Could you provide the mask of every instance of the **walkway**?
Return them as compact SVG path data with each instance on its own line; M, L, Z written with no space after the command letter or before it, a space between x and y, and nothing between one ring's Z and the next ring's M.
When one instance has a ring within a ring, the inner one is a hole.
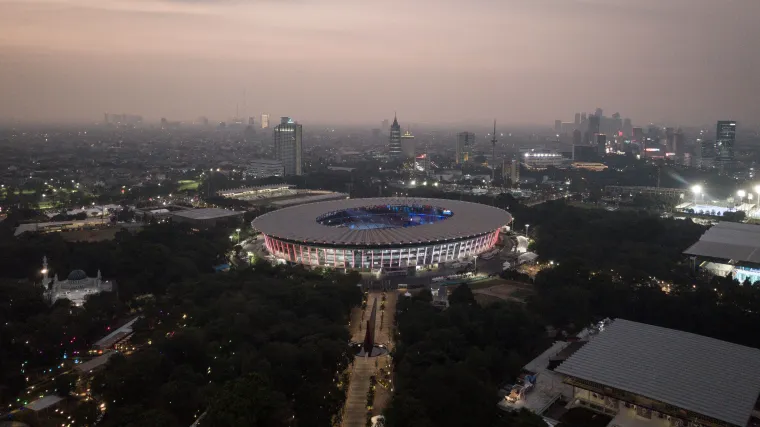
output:
M349 387L343 417L342 427L366 427L368 413L367 406L367 396L370 385L370 377L377 374L379 368L387 365L389 361L389 355L373 358L356 357L351 371ZM369 318L374 301L377 300L378 306L375 334L376 344L385 345L389 350L393 348L393 323L396 300L398 295L398 291L390 291L386 292L385 310L381 312L382 292L369 293L366 310L359 308L353 310L350 329L353 342L364 342L366 323ZM371 415L379 415L388 403L388 396L379 384L376 389L376 396ZM383 398L377 398L382 394Z

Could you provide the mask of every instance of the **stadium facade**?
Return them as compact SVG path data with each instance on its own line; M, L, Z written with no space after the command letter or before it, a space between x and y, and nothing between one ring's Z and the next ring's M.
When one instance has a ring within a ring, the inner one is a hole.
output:
M490 249L497 243L500 230L511 222L512 216L504 210L480 204L440 199L410 198L369 198L321 202L286 208L260 216L253 221L253 227L264 235L266 247L273 256L288 262L310 266L374 272L386 272L416 269L475 256Z

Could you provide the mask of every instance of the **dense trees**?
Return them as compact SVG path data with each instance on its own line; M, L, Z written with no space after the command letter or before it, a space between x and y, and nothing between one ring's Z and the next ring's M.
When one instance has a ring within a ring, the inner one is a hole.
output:
M164 297L159 297L150 319L142 325L157 325L151 333L150 345L129 357L113 357L105 371L93 380L93 391L111 403L104 426L130 426L130 413L151 411L165 421L165 426L188 425L194 417L208 409L204 422L215 426L237 426L244 419L246 425L263 426L294 425L327 426L342 406L344 395L336 380L350 360L347 325L350 308L360 303L362 294L357 287L358 277L329 274L325 277L296 268L276 268L262 264L250 270L172 285Z
M394 359L396 366L395 394L387 413L389 426L415 426L540 425L536 424L518 424L529 422L530 415L503 418L500 410L496 407L498 384L518 373L523 363L544 345L542 324L520 304L502 303L482 307L474 303L470 289L465 284L452 293L451 307L441 313L421 298L406 298L399 301L397 347Z

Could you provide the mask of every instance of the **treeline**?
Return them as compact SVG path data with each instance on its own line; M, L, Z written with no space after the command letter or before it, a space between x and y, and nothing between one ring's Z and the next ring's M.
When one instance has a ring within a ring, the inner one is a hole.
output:
M225 252L230 248L229 237L222 231L193 232L184 224L160 224L148 226L136 234L123 230L117 233L113 240L96 242L65 242L58 233L22 235L16 238L0 239L0 277L23 279L39 282L41 278L42 258L47 255L51 277L57 274L64 281L71 270L82 269L92 278L100 269L103 278L117 281L121 299L125 301L135 295L146 293L163 293L170 284L211 272L214 265L224 261Z
M660 279L678 279L685 280L689 269L683 251L698 240L707 228L691 221L666 218L644 212L619 211L611 212L599 209L584 209L571 206L561 201L553 201L527 208L520 208L515 216L522 223L530 221L530 233L535 242L532 248L546 261L564 262L572 260L581 260L590 268L600 270L611 270L629 277L656 277Z
M517 303L498 303L483 307L477 304L468 286L464 285L457 288L450 297L451 307L442 312L429 305L430 293L424 290L419 296L400 299L398 303L396 350L394 355L395 379L393 400L386 413L389 426L400 427L523 426L543 426L541 419L528 413L507 415L497 407L499 385L518 374L525 362L543 349L548 343L544 327L539 318Z
M298 268L273 267L259 263L253 269L173 285L152 309L145 311L145 318L136 334L146 336L150 344L129 357L114 356L103 371L92 382L93 392L108 402L108 411L102 425L107 427L145 425L186 426L205 411L204 426L331 426L340 412L345 396L345 377L341 374L352 359L347 328L350 309L361 302L358 276L334 274L327 277Z

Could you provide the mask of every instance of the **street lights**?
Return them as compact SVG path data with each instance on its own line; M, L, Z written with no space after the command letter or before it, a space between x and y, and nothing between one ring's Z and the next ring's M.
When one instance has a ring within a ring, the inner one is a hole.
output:
M697 199L698 195L702 193L702 186L700 185L695 185L691 187L691 190L694 194L694 202L695 208L696 210L697 203Z
M529 224L525 224L525 235L527 239L528 237L528 233L530 225Z
M240 241L240 235L241 229L239 228L236 229L237 238L237 242L239 245Z

